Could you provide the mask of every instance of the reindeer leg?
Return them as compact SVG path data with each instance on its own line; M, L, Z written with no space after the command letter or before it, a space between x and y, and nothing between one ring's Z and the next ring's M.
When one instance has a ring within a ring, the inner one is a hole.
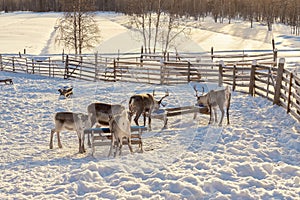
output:
M60 133L61 132L57 131L57 135L58 147L61 148L62 148L62 146L60 138Z
M221 118L219 125L220 127L222 124L223 119L224 115L224 108L222 107L220 107L221 113L222 113Z
M209 105L210 115L209 123L207 124L211 124L212 122L212 109L211 105Z
M229 125L230 124L229 119L229 107L227 107L227 113L226 111L227 115L227 125Z
M214 123L218 123L217 114L217 108L214 108L214 115L215 115L214 119Z
M84 143L85 139L84 130L82 130L81 133L82 142L81 144L82 146L82 150L84 154L86 152Z
M111 141L111 145L110 150L108 156L109 158L111 156L112 150L114 147L114 138L112 137Z
M143 112L144 127L145 125L146 127L146 112ZM149 115L148 117L148 124L149 122Z
M230 92L228 97L227 104L227 110L226 108L227 112L227 125L229 125L230 124L229 119L229 111L231 98L231 94Z
M122 150L122 146L123 140L121 138L121 142L119 139L119 146L118 144L119 148L119 156L121 156Z
M134 119L134 120L137 126L139 126L138 120L140 116L142 113L142 112L140 109L137 113L136 111L136 115Z
M91 133L86 134L88 135L88 145L90 149L91 147L90 134Z
M50 137L50 141L49 148L52 149L53 149L53 136L55 132L55 129L52 129L51 132Z
M149 130L151 130L151 113L150 111L148 118ZM144 125L145 127L145 124Z
M115 145L116 149L114 153L114 156L115 158L119 150L119 140L117 137L115 142L116 144Z
M133 153L133 151L131 143L131 138L128 137L128 146L131 153Z
M194 116L193 119L195 120L197 117L197 112L194 112Z
M77 138L79 139L79 153L82 153L81 146L81 138Z
M84 148L83 143L84 142L81 134L79 134L81 133L77 131L77 133L79 144L79 153L84 153L85 152Z

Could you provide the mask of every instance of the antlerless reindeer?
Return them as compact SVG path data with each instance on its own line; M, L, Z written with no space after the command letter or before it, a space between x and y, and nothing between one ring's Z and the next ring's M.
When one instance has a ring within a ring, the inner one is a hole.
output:
M119 104L115 104L99 103L91 103L87 108L88 114L91 119L92 125L92 126L97 123L100 125L108 125L109 123L109 116L113 116L119 114L121 114L125 109L125 107Z
M123 110L121 114L114 115L110 115L109 120L109 126L112 136L110 151L109 152L108 157L110 156L114 147L116 148L115 153L114 151L114 156L115 158L119 150L119 155L121 155L121 151L123 143L123 138L126 138L130 152L133 153L132 147L131 144L131 129L130 122L128 118L128 114L126 110Z
M57 112L54 117L55 127L55 128L51 130L50 143L50 149L54 148L53 147L53 138L55 131L57 134L57 139L59 148L63 148L60 139L60 132L64 130L71 131L76 131L78 137L79 143L79 153L83 153L85 152L84 145L84 129L92 127L91 126L91 122L88 116L88 115L80 113L66 112Z
M216 107L220 107L219 108L222 114L221 119L219 123L219 125L222 125L222 121L224 116L224 107L226 107L227 120L227 124L230 124L229 119L229 112L231 96L231 92L229 87L228 86L224 89L220 90L212 90L207 93L207 94L200 96L198 96L198 92L195 86L194 89L196 91L197 103L198 106L203 105L208 107L209 109L210 115L209 124L213 123L213 119L212 114L213 110L215 115L214 122L217 122L217 111Z

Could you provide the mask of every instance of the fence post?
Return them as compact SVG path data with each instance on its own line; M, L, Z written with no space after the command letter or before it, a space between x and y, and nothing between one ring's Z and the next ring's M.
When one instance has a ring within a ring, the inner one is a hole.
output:
M290 108L291 100L292 91L293 77L293 73L291 73L290 76L289 84L288 97L287 112L288 114L290 112Z
M34 64L34 59L30 60L32 61L32 73L34 74L35 73Z
M64 56L65 58L64 54L65 56L64 50L63 48L62 57L62 62L64 62Z
M237 67L235 63L233 66L233 86L232 90L235 91L236 85L236 75Z
M163 85L165 81L164 79L165 67L165 63L162 59L160 62L161 67L160 68L160 76L161 74L160 80L160 84Z
M144 52L143 46L141 46L141 51L140 62L140 66L143 67L143 64Z
M114 67L113 72L114 78L114 82L116 82L116 68L117 68L116 64L116 60L114 58Z
M66 55L65 66L65 70L64 79L68 79L69 69L68 70L69 61L69 57L70 56Z
M219 64L219 81L218 85L219 87L223 86L223 74L224 62L221 60Z
M28 61L26 56L25 59L26 71L27 75L29 73L28 69L29 71L28 66Z
M275 50L275 41L273 37L272 39L272 45L273 53Z
M255 92L254 89L255 91L255 72L257 65L257 61L255 60L253 60L251 68L250 78L249 89L249 94L252 96L254 96Z
M275 88L275 92L274 97L273 104L275 104L279 105L280 103L281 89L283 77L284 66L285 60L284 58L280 58L278 68L276 82Z
M0 70L3 71L3 67L2 54L0 54Z
M298 88L300 86L300 82L298 81L299 80L294 78L295 80L295 86L297 86L296 90L295 91L297 95L300 95L300 92ZM296 98L296 104L299 105L300 105L300 103ZM300 116L300 112L297 108L297 114L299 114ZM298 75L297 70L295 75L298 79L297 74Z
M95 55L95 74L94 81L96 82L97 81L98 71L98 52L96 52Z
M189 60L188 63L188 72L187 77L188 75L187 80L188 78L188 84L191 80L191 76L190 78L191 74L191 64Z
M278 53L277 49L274 49L273 52L273 58L274 66L277 66L277 57Z
M12 57L12 61L13 69L13 73L15 70L15 66L14 57Z
M213 63L214 55L213 57L214 51L214 49L215 48L211 47L211 59Z
M51 77L51 58L49 56L49 77Z

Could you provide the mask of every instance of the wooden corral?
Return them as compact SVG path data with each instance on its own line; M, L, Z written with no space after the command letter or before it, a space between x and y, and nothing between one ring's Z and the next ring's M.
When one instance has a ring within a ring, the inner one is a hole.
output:
M249 89L249 93L253 96L257 95L266 98L271 101L275 104L279 105L286 109L286 113L290 113L300 122L300 76L293 72L284 68L285 63L284 59L280 59L277 69L273 67L260 65L254 62L251 68L251 72Z
M167 85L187 83L192 81L199 82L203 81L208 82L220 82L220 72L223 72L224 78L232 79L233 74L235 81L227 80L223 81L238 85L240 79L245 79L246 73L250 71L251 59L257 60L261 63L269 62L271 66L276 64L276 60L277 52L272 51L267 53L258 53L248 54L239 52L235 53L215 53L211 54L207 53L169 53L147 54L134 54L121 57L104 57L97 54L77 56L67 55L40 56L20 55L0 55L0 70L23 73L37 74L52 77L59 77L67 79L78 79L90 81L119 81L134 82L154 84L163 84ZM222 68L220 71L220 61L223 60Z
M231 51L217 52L212 49L210 53L182 53L138 54L127 55L123 57L104 58L97 54L93 55L77 56L62 56L48 57L22 56L0 55L0 71L27 73L36 74L52 77L59 77L67 79L77 79L91 81L117 81L132 82L164 85L183 84L193 81L198 82L211 82L218 83L220 87L222 84L231 85L234 91L240 91L265 97L273 102L286 108L287 112L292 113L299 121L300 105L299 107L300 86L299 75L287 69L281 68L277 61L278 53L274 47L272 51L265 52L259 51Z

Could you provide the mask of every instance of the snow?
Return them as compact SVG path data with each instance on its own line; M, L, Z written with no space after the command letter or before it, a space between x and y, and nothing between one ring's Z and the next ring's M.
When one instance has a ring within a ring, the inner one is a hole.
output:
M22 74L0 72L0 78L13 78L14 85L1 85L0 136L0 199L300 199L300 124L281 107L274 105L269 101L260 97L254 97L233 91L230 113L231 125L208 125L208 115L197 115L196 119L190 114L169 118L167 129L162 129L164 122L155 118L152 122L152 131L145 131L143 138L145 152L130 154L127 146L123 146L123 155L116 158L107 158L109 147L96 147L95 157L91 157L91 149L87 148L87 153L79 155L77 136L72 132L63 132L61 136L63 148L58 149L55 136L54 149L49 149L50 130L54 125L53 120L54 113L60 111L86 112L86 107L91 103L97 101L112 103L120 103L127 107L128 99L132 94L156 90L157 96L162 96L168 88L170 95L164 100L169 108L196 104L192 85L205 86L206 90L215 88L215 84L195 83L173 86L158 86L135 83L120 83L73 81ZM6 28L0 30L0 52L15 53L25 48L32 54L53 53L61 53L54 47L52 34L59 13L42 13L18 12L1 15L0 22ZM249 34L248 24L240 22L233 24L213 24L208 21L203 24L203 35L199 34L193 36L195 42L204 49L217 44L220 49L258 48L269 49L269 34L266 27L257 25ZM122 16L110 13L98 15L99 20L103 22L103 41L101 49L105 50L105 44L109 39L111 48L118 48L121 43L114 43L114 38L128 32L120 23ZM273 36L282 38L286 47L297 47L299 37L291 37L281 25L275 25ZM57 89L71 85L75 94L69 99L60 99ZM226 38L226 43L220 43L222 39ZM131 46L132 50L141 47ZM110 35L109 30L115 30Z

